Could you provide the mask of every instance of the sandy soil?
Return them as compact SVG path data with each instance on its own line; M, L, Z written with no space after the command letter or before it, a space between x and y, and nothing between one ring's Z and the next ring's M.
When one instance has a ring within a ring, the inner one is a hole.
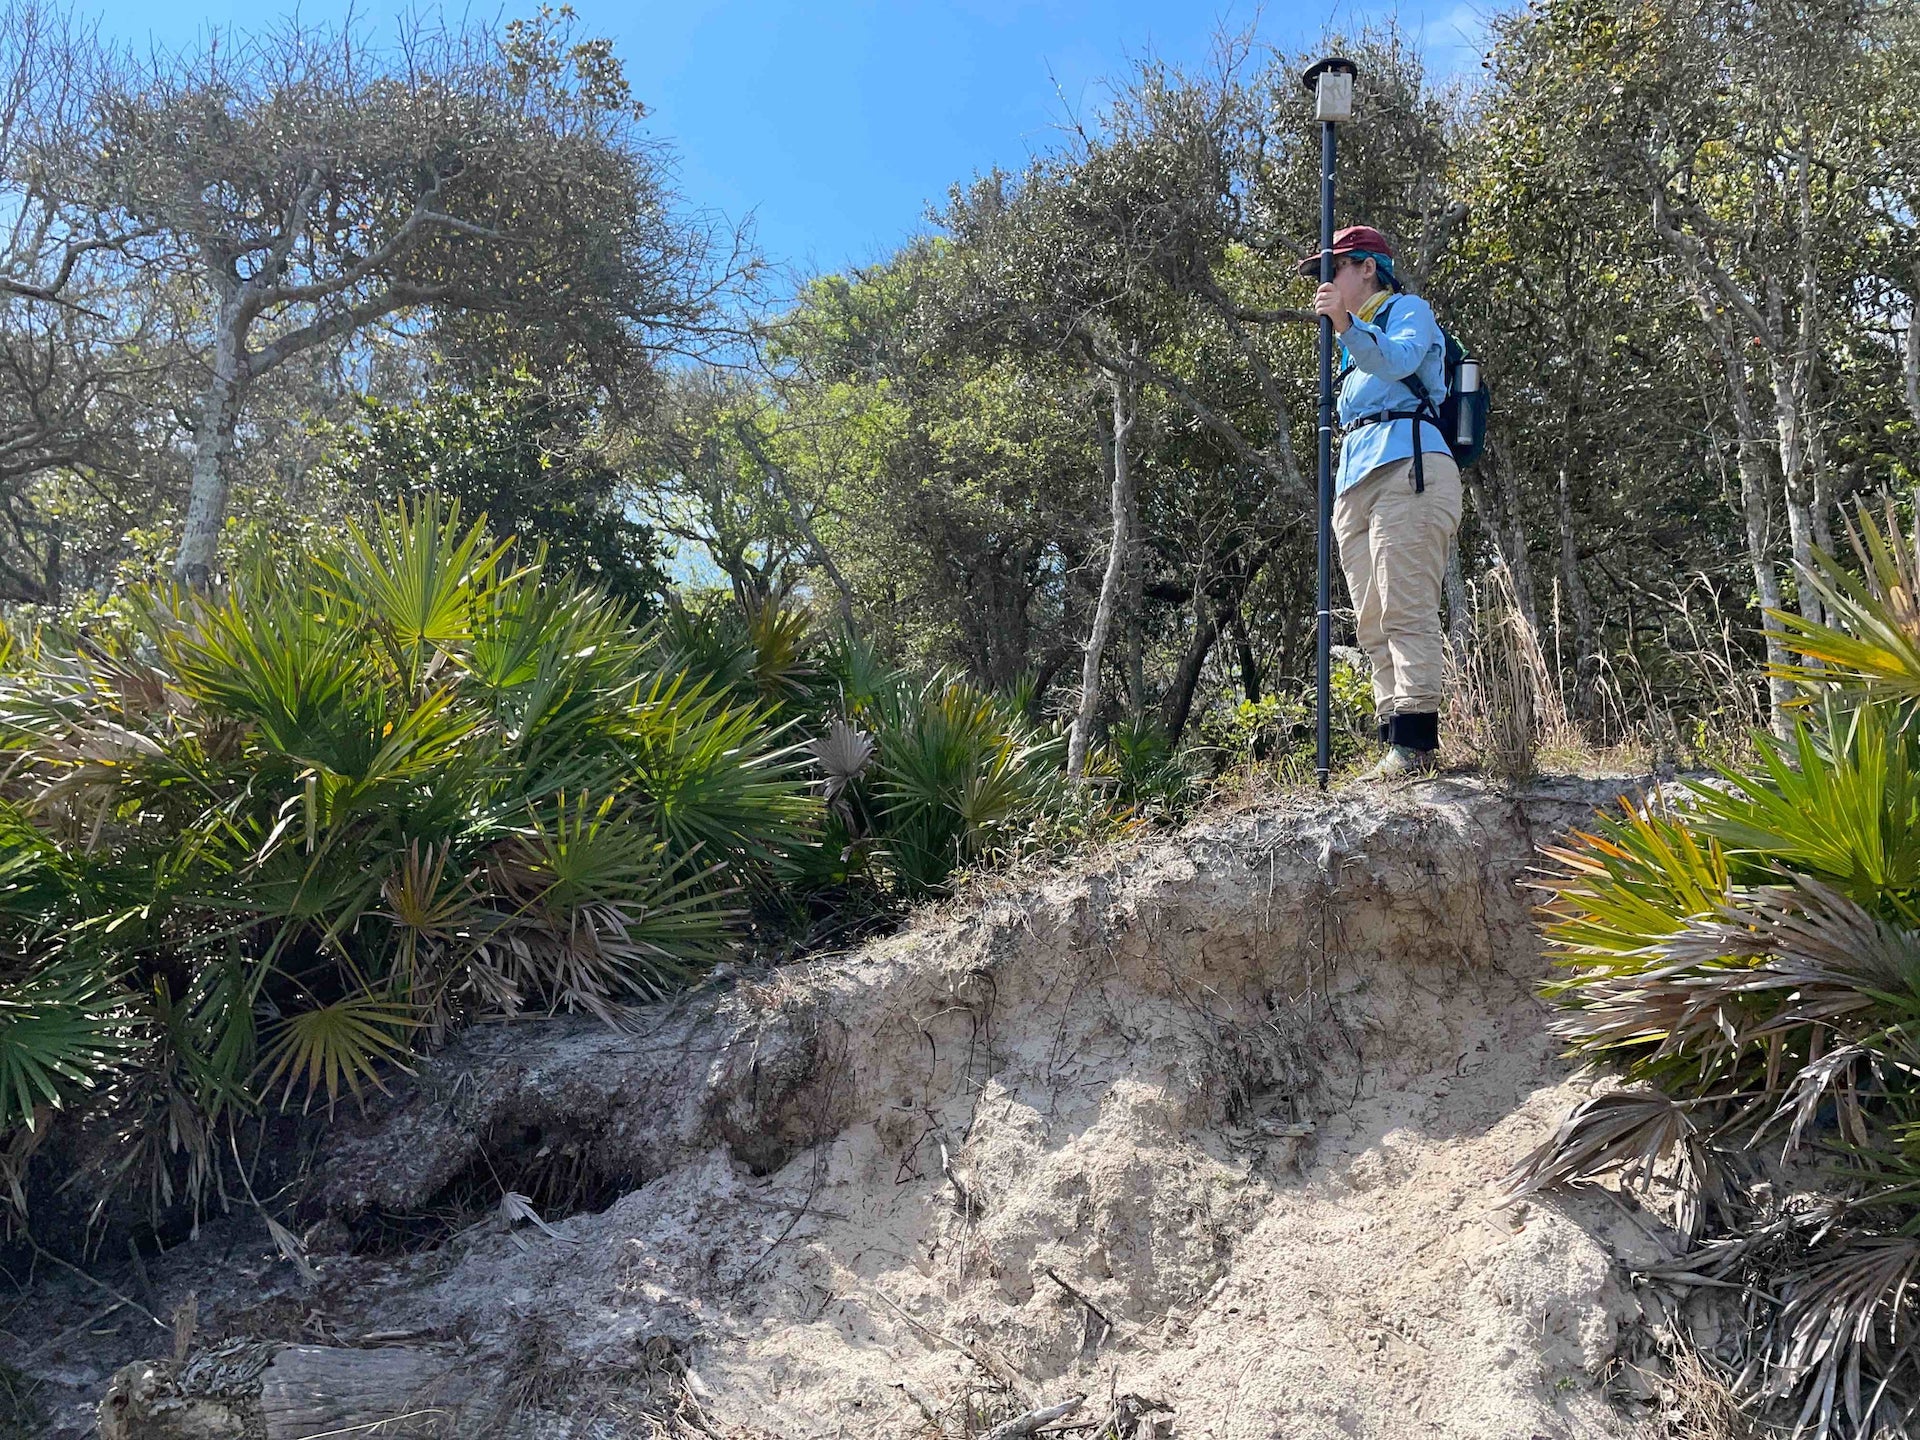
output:
M241 1217L150 1267L156 1308L198 1290L197 1346L237 1334L334 1347L431 1341L487 1383L462 1432L554 1437L672 1434L808 1437L970 1437L1029 1410L1087 1396L1075 1417L1118 1435L1250 1440L1356 1437L1628 1437L1640 1421L1608 1394L1622 1335L1641 1313L1618 1261L1651 1257L1659 1228L1610 1197L1495 1210L1490 1187L1579 1097L1547 1038L1533 985L1544 971L1519 880L1535 845L1614 793L1592 782L1500 795L1472 781L1442 781L1393 796L1354 791L1217 818L1063 876L1004 883L853 953L705 989L622 1036L571 1022L478 1031L437 1059L393 1106L342 1131L320 1159L310 1238L321 1280L305 1286ZM65 1384L68 1435L116 1365L168 1349L152 1328L47 1342L13 1330L41 1350L27 1369ZM504 1221L422 1232L420 1218L472 1207L492 1188L534 1194L551 1228ZM138 1439L189 1434L148 1421L122 1432ZM57 1296L42 1307L44 1327L65 1323Z

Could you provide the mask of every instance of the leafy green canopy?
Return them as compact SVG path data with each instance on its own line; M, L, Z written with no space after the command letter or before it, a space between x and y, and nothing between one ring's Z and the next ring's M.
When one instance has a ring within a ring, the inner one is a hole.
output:
M338 489L359 509L417 502L431 493L454 502L466 513L487 516L495 530L546 543L550 570L566 569L645 611L657 606L667 587L659 540L649 527L626 514L627 480L592 446L588 403L518 373L467 391L438 386L417 402L391 405L367 397L360 402L362 427L337 433L335 447L310 480L320 490Z

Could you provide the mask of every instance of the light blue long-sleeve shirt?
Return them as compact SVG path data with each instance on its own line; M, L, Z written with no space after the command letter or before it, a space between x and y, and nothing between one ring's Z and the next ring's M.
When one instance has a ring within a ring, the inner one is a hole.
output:
M1419 297L1401 292L1386 303L1384 327L1356 318L1340 339L1345 356L1353 368L1339 388L1337 411L1342 426L1365 415L1413 410L1420 403L1404 377L1416 373L1436 408L1445 397L1443 337L1430 307ZM1380 466L1412 456L1415 421L1403 420L1365 426L1346 435L1342 443L1335 490L1347 491ZM1424 419L1419 423L1425 453L1451 454L1441 430Z

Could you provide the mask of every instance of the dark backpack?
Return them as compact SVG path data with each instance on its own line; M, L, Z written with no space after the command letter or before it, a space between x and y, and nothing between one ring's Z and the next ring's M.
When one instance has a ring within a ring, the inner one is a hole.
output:
M1490 400L1483 376L1474 390L1462 396L1459 386L1461 364L1471 358L1452 332L1441 326L1444 350L1443 375L1447 393L1436 409L1416 373L1401 378L1441 433L1460 468L1473 466L1484 451ZM1398 295L1383 304L1371 322L1383 327ZM1350 364L1340 378L1352 371Z

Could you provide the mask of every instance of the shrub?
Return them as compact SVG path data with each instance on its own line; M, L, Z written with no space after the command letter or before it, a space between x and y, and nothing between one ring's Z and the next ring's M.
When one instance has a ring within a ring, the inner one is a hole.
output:
M134 594L124 633L16 648L0 684L0 744L9 752L0 804L0 920L12 957L0 979L0 1127L13 1130L90 1093L130 1114L145 1105L173 1118L146 1131L144 1166L164 1184L177 1161L196 1188L209 1164L204 1131L272 1100L337 1101L480 1012L567 1008L610 1016L695 974L736 942L739 889L814 840L819 815L798 750L765 722L758 702L660 668L654 638L608 595L551 578L542 553L516 555L431 497L303 554L243 553L224 592L203 597L160 588Z
M938 676L916 689L903 681L886 686L855 713L873 727L874 758L859 788L860 808L875 851L902 895L916 897L944 889L956 868L1007 859L1018 851L1028 826L1065 799L1064 735L1045 736L1031 728L1008 703L953 676Z
M1215 774L1224 775L1270 764L1283 772L1310 773L1315 761L1315 691L1311 681L1289 685L1256 701L1244 701L1207 712L1200 728ZM1330 669L1330 758L1336 767L1351 762L1362 754L1364 741L1375 733L1370 674L1361 666L1336 655Z
M1668 809L1632 805L1559 852L1546 913L1548 938L1568 974L1548 991L1561 1010L1554 1028L1580 1057L1619 1068L1631 1087L1601 1094L1579 1109L1511 1177L1513 1191L1610 1171L1644 1183L1659 1173L1678 1187L1678 1221L1698 1244L1675 1268L1740 1287L1765 1324L1754 1330L1742 1387L1750 1401L1791 1401L1798 1434L1899 1434L1920 1399L1920 1356L1905 1338L1917 1320L1912 1282L1920 1275L1920 722L1913 701L1920 693L1920 552L1890 518L1884 533L1862 507L1854 538L1861 576L1822 556L1820 572L1802 578L1826 606L1827 622L1780 616L1803 660L1786 671L1803 691L1791 741L1757 736L1758 763L1694 785ZM1784 1156L1821 1155L1830 1170L1831 1190L1781 1205L1748 1190L1758 1146L1778 1143Z
M1101 750L1090 763L1089 772L1097 778L1112 780L1114 798L1141 816L1174 818L1183 815L1199 796L1198 778L1188 767L1186 755L1176 751L1158 721L1150 717L1131 717L1113 725Z

